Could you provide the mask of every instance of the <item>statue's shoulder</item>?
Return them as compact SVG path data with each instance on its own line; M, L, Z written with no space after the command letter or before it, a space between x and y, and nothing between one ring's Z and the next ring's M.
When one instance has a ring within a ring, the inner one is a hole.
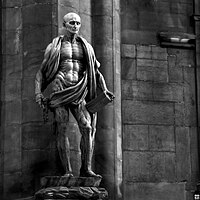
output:
M62 42L62 40L64 36L65 35L60 35L52 39L52 42L48 44L46 48L45 52L44 56L45 54L45 57L48 57L52 49L56 47L59 43L61 40Z
M78 38L86 47L86 48L92 52L94 52L94 50L91 44L84 38L82 36L78 36Z
M85 43L88 43L88 41L83 37L79 35L77 36L78 40L79 40Z
M52 39L52 42L48 44L46 49L50 50L50 49L55 46L60 42L58 41L62 41L62 40L64 36L65 35L60 35Z
M62 41L62 40L64 36L65 35L60 35L58 36L54 38L53 37L52 44L55 45L61 41Z

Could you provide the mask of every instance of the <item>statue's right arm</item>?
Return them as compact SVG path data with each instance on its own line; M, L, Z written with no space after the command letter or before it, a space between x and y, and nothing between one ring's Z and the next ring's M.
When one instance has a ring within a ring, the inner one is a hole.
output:
M52 46L51 42L47 47L45 51L44 58L40 68L37 73L36 75L35 82L35 90L36 102L41 106L39 107L43 107L43 103L44 97L41 90L43 78L44 78L43 75L42 71L48 60L50 55L50 51Z

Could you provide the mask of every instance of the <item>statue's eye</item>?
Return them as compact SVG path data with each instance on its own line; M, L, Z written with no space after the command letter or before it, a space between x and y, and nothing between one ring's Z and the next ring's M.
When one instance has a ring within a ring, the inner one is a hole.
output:
M76 21L70 21L69 24L72 25L76 25L74 24L80 25L80 22Z

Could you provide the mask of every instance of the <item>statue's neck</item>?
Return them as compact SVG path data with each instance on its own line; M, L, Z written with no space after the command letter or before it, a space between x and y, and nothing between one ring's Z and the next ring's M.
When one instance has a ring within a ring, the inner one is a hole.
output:
M64 36L64 41L69 41L70 43L74 43L76 41L77 35L78 34L72 34L74 33L67 32Z

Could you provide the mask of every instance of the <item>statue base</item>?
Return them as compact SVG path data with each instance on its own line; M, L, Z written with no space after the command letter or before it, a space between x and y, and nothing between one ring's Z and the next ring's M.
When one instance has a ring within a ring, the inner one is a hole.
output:
M42 187L39 191L35 193L35 200L52 200L50 199L59 200L73 200L85 199L92 200L104 200L108 199L108 193L104 188L100 188L99 185L101 181L101 177L75 177L55 176L46 176L41 179L41 187Z

